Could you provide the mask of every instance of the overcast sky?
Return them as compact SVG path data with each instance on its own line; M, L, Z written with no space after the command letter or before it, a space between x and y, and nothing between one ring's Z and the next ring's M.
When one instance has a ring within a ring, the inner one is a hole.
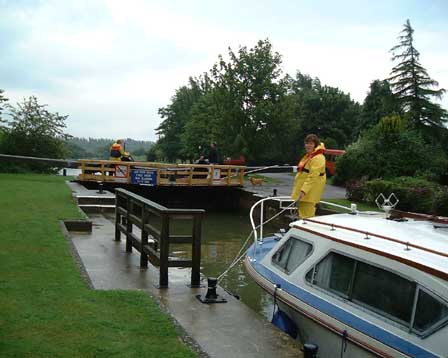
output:
M33 94L53 112L68 115L67 132L76 136L87 137L130 138L156 141L155 129L161 122L157 109L168 104L176 89L187 83L188 78L208 71L217 60L219 54L225 55L229 46L236 52L239 46L253 47L258 40L269 38L275 50L282 55L284 73L295 74L297 70L320 79L323 84L338 87L362 103L373 79L386 79L392 67L389 50L394 46L407 18L414 29L415 46L421 52L420 61L431 77L439 82L440 87L448 89L448 0L414 0L339 1L265 0L188 1L81 0L66 1L0 0L0 87L13 104ZM448 93L442 101L442 106L448 110Z

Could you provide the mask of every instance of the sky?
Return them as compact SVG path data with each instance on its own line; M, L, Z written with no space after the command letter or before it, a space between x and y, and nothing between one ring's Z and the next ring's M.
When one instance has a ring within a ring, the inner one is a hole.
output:
M448 0L360 0L356 1L302 0L228 0L224 1L166 0L47 0L0 0L0 87L13 105L30 96L36 96L41 104L47 104L50 111L68 115L66 131L73 136L100 138L127 138L156 141L156 130L162 120L157 109L167 106L178 88L188 84L188 77L196 77L210 70L220 54L226 56L229 46L235 53L240 46L254 47L258 40L269 39L275 52L281 53L283 74L295 75L297 71L320 79L322 84L337 87L362 104L373 80L387 78L393 66L389 50L398 43L397 37L408 18L414 30L414 43L420 54L420 61L431 77L439 82L439 88L448 88ZM448 110L448 92L440 103Z

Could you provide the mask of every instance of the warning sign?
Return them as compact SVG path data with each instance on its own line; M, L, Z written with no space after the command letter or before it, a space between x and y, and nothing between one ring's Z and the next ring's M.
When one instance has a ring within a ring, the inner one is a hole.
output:
M142 168L140 169L132 169L131 172L131 183L134 184L145 185L152 186L157 185L157 171L153 169L146 169Z
M116 165L115 170L115 177L118 178L127 178L129 173L128 170L129 167L124 165Z

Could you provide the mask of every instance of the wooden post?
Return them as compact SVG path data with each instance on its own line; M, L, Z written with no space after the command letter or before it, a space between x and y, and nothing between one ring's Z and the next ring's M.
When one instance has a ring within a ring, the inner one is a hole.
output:
M240 185L242 185L243 187L244 183L244 168L240 170L239 181L240 181Z
M212 165L210 166L209 167L209 172L208 185L213 185L214 168L214 166Z
M160 239L159 241L160 247L160 265L159 272L160 270L159 284L159 288L168 288L168 270L169 248L169 216L166 214L162 214L162 219Z
M142 217L141 234L141 238L140 267L145 268L149 267L148 266L148 258L146 254L144 252L144 246L149 244L148 243L148 234L144 229L146 223L147 225L148 219L148 214L146 210L145 211L145 206L142 206L142 214L141 219Z
M127 200L127 209L126 228L126 252L132 253L132 240L131 236L132 232L132 227L133 225L130 219L130 216L132 212L133 207L133 203L132 199L128 197Z
M190 186L192 185L193 173L195 168L194 167L190 167L188 179L188 185Z
M119 196L120 195L116 194L115 199L115 241L121 241L121 233L119 229L119 225L121 221L121 216L118 209L119 207Z
M201 234L202 230L201 226L202 222L202 214L195 214L194 217L192 233L192 260L191 283L191 287L200 287L200 273L201 251Z

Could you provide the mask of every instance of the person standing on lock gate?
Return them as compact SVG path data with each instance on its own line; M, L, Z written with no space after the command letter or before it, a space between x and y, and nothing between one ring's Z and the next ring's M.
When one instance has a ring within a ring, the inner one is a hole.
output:
M125 154L123 146L123 140L119 139L114 143L113 143L110 149L110 159L108 160L120 161L122 157Z
M219 155L217 147L217 144L214 142L213 141L210 145L208 156L209 165L210 164L218 164L219 162Z
M324 154L325 149L324 145L315 134L310 134L305 137L304 144L306 153L301 159L298 164L291 197L295 201L297 202L300 219L309 218L315 216L316 205L320 200L325 187L326 177L326 162Z

